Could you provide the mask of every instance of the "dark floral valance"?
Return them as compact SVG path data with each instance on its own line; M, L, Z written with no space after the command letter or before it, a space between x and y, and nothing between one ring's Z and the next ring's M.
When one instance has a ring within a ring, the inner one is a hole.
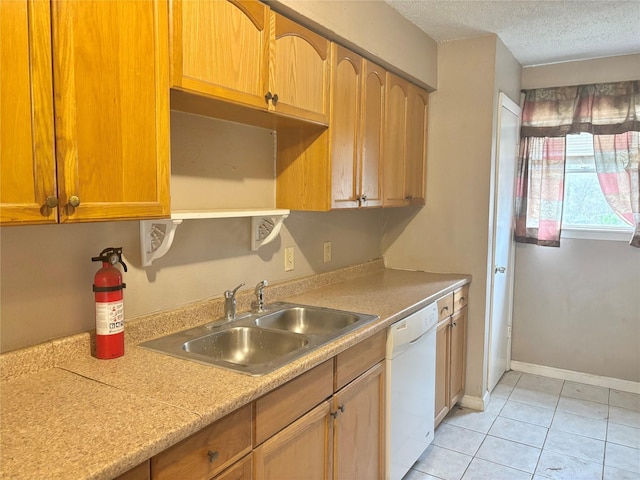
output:
M525 91L525 100L522 116L521 137L561 137L569 134L587 132L598 135L610 135L633 131L640 131L640 80L604 83L565 87L543 88Z

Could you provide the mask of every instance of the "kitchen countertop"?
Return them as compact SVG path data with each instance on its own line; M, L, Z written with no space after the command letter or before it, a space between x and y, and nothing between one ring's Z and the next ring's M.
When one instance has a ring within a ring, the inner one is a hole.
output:
M308 290L279 300L379 315L379 319L267 375L254 377L161 354L129 344L123 357L107 361L97 359L87 354L58 360L52 368L40 370L0 384L1 445L0 460L0 478L109 479L124 472L231 412L437 299L470 281L471 276L382 269L343 281ZM147 337L152 338L167 334L150 328Z

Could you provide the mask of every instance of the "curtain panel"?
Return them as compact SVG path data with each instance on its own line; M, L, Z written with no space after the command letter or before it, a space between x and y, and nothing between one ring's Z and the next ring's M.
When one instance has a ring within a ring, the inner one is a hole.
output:
M559 246L562 220L562 207L564 195L565 135L586 132L594 135L595 164L601 188L607 201L616 214L635 229L631 242L632 246L640 247L640 175L639 171L640 153L639 145L640 119L640 80L633 81L526 90L523 108L519 160L516 185L516 241L547 246Z

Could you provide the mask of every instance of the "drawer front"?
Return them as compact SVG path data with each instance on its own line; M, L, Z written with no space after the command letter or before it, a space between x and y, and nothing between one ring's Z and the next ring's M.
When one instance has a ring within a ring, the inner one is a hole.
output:
M250 454L234 464L222 473L214 478L214 480L253 480L253 463L252 454Z
M453 302L454 312L456 312L468 305L469 285L465 285L458 289L453 292Z
M439 321L441 321L453 314L453 308L454 300L453 293L450 293L445 296L438 299L437 304L439 315Z
M376 364L385 358L386 348L386 330L384 330L341 353L336 356L336 373L335 392Z
M173 480L177 479L192 480L208 480L243 456L251 451L251 405L247 405L219 420L201 431L159 454L151 459L151 479L156 480Z
M148 460L115 478L114 480L150 480L150 464Z
M333 361L329 360L285 384L255 401L255 430L254 445L260 444L332 395L333 391Z

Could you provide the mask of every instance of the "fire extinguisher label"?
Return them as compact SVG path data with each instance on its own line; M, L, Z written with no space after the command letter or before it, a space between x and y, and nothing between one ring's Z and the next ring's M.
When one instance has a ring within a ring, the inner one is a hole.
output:
M110 335L119 333L124 331L124 304L123 300L112 302L96 302L96 335Z

